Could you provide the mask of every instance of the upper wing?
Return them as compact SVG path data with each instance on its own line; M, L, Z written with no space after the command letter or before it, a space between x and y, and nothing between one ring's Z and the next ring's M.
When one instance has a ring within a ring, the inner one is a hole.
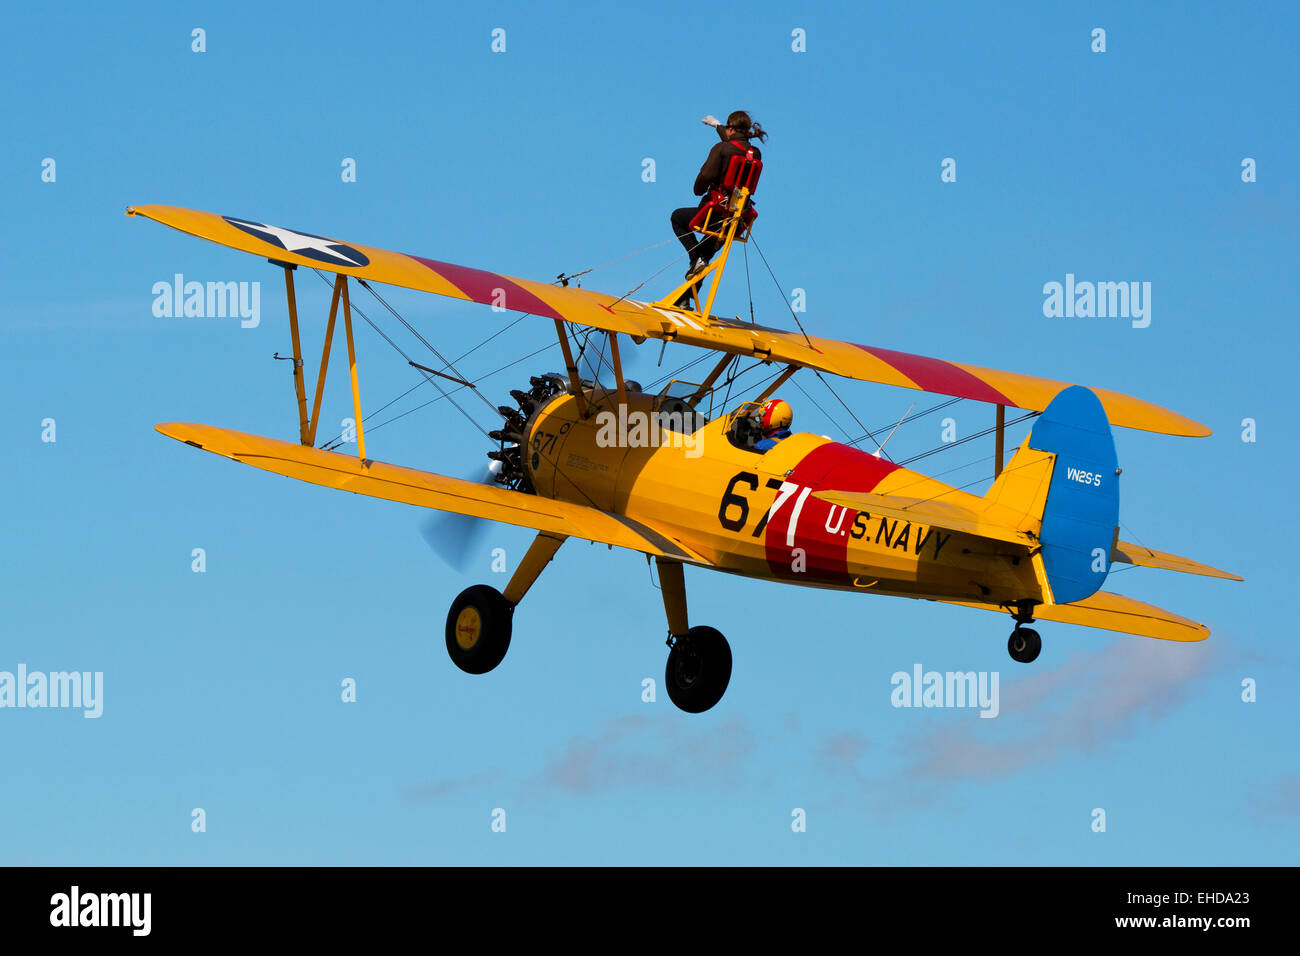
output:
M486 304L638 336L646 335L642 322L634 320L638 312L653 311L647 306L637 308L623 299L617 311L610 308L616 298L580 289L563 287L318 236L250 220L165 205L128 206L127 216L142 216L182 231L247 253L363 279Z
M128 206L127 212L248 253L364 279L496 306L629 335L639 342L649 337L828 372L836 375L1041 412L1069 383L770 328L734 319L702 318L698 314L576 288L564 287L307 234L255 221L164 205ZM1094 387L1111 424L1172 435L1207 436L1211 430L1185 416L1131 396Z
M1034 616L1039 619L1079 625L1166 640L1182 642L1200 641L1208 638L1210 631L1206 626L1155 606L1113 593L1099 591L1084 600L1070 604L1038 605L1033 610ZM995 605L962 601L944 601L946 603L1006 613L1006 609Z
M185 423L165 423L154 426L160 433L194 446L264 470L327 487L428 508L459 513L626 548L653 555L704 564L710 563L702 556L643 523L627 517L561 501L542 498L498 487L374 461L363 464L357 457L217 427Z

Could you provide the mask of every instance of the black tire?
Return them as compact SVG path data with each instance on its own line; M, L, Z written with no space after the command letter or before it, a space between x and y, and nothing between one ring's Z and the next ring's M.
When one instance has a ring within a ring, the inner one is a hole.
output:
M449 610L446 623L446 644L449 655L457 667L469 674L484 674L495 668L505 656L511 641L513 608L496 589L486 585L475 585L462 592L453 602Z
M729 645L724 636L714 628L705 626L691 628L685 636L677 638L668 657L665 675L665 683L670 699L680 709L689 713L700 713L708 710L718 703L728 686L732 668L732 657Z
M1038 657L1041 650L1041 638L1036 630L1026 627L1016 627L1008 641L1008 650L1012 659L1020 663L1031 663Z

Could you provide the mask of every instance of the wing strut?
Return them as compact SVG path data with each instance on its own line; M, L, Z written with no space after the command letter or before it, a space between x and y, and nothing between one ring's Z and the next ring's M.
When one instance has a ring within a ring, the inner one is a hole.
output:
M579 415L584 420L587 416L587 407L577 367L573 357L564 322L557 317L554 321L570 382L570 389L575 399Z
M700 384L696 392L687 399L689 405L694 408L710 390L720 375L736 357L730 353L723 353L721 357L704 382Z
M300 441L304 445L308 444L309 424L307 416L302 354L299 330L293 272L298 267L290 263L279 263L283 266L288 304L293 352L293 374L299 414Z
M792 364L788 366L764 391L754 402L760 405L773 395L798 369L798 366Z
M996 432L995 444L994 475L995 479L1002 473L1004 461L1005 417L1006 406L999 403L996 407L996 418L995 422Z
M359 458L364 465L366 460L358 380L351 318L350 299L346 276L339 274L338 281L341 285L346 337L348 349L350 373L354 410L355 424Z
M344 279L343 275L338 275L335 282L324 341L313 406L307 439L303 444L314 446L327 370L341 289Z
M608 331L607 336L611 354L611 362L615 376L618 399L619 405L625 405L627 401L626 383L623 374L621 361L616 332Z
M284 268L293 351L295 393L299 412L300 445L313 447L320 419L320 411L332 345L332 341L340 300L343 304L344 321L348 352L359 459L366 462L364 438L347 276L336 274L311 413L307 415L305 385L295 286L292 274L297 265L276 260L268 260Z

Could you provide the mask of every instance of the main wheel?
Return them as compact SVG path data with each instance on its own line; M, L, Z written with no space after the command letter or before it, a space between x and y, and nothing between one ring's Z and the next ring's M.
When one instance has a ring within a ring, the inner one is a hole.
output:
M1041 638L1035 630L1027 627L1016 627L1008 641L1008 651L1013 660L1022 663L1030 663L1037 658L1041 650Z
M446 646L453 663L462 670L471 674L481 674L489 672L499 664L507 652L511 640L513 608L496 589L486 585L475 585L462 592L450 606L446 623Z
M720 700L728 686L732 667L732 657L729 645L724 636L714 628L703 626L690 629L686 635L677 638L670 652L666 666L665 681L669 697L678 708L689 713L700 713L708 710Z

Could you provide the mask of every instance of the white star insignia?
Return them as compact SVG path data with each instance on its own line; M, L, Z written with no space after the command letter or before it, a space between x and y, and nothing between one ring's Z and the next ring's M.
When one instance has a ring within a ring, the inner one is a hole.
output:
M225 217L230 222L256 231L269 241L278 242L285 250L298 253L306 251L320 254L311 258L321 258L341 264L357 267L368 264L364 257L352 258L361 255L343 244L330 239L299 233L295 231L261 223Z

